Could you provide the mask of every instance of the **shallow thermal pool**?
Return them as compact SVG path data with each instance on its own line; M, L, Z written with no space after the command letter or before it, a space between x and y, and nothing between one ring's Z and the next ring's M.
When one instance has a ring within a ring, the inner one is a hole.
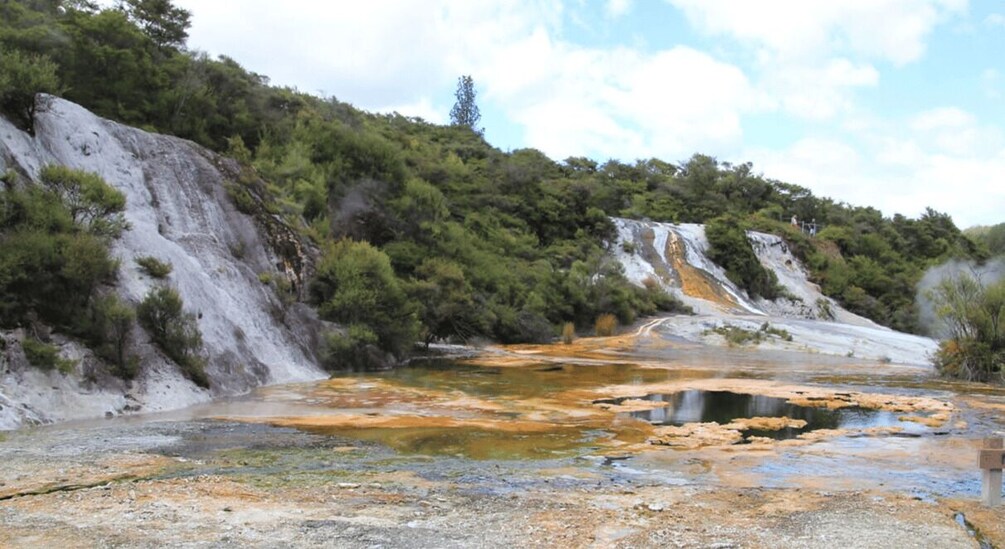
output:
M763 417L776 418L786 417L807 422L802 428L790 426L775 430L753 429L746 431L744 435L779 439L793 439L804 433L820 429L865 429L879 427L908 427L900 433L919 434L925 431L921 425L898 421L898 414L890 411L865 409L860 407L851 407L836 409L794 404L783 398L726 391L712 391L692 389L669 394L648 394L645 400L666 405L647 410L628 412L629 416L657 425L678 425L712 422L727 424L738 419ZM627 398L620 398L602 401L620 405Z
M787 440L817 429L862 430L889 426L892 435L931 436L935 430L917 423L900 421L904 413L856 407L829 410L825 401L820 406L791 404L786 398L756 394L758 386L772 381L741 374L724 379L722 370L647 367L631 364L570 364L544 361L516 366L483 366L448 360L429 360L390 371L341 375L321 382L270 387L259 390L243 405L239 402L218 417L268 423L323 434L342 436L380 443L409 454L462 456L477 459L544 459L565 456L643 451L651 448L647 441L659 426L711 422L726 424L738 418L781 417L807 421L806 427L786 427L776 430L746 430L743 441L753 436ZM640 391L651 405L647 409L626 411L617 405ZM715 389L727 380L744 390L737 392ZM693 385L712 384L707 391Z

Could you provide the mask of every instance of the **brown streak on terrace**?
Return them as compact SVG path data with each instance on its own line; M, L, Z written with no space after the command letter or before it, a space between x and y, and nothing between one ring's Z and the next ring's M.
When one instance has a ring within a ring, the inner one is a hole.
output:
M686 261L686 249L683 241L677 233L671 231L667 243L665 255L672 263L673 269L677 274L683 292L688 296L706 300L715 304L727 311L743 310L735 298L723 290L718 282L711 279L712 277L706 272L696 268Z

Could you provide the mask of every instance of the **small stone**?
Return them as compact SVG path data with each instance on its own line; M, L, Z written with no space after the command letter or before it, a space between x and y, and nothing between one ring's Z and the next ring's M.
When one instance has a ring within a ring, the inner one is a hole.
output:
M340 488L345 489L352 489L359 488L361 484L355 483L339 483L336 485Z
M225 512L232 512L233 510L232 508L228 506L229 507L224 507L223 510Z
M647 505L647 509L654 512L662 512L665 508L664 504L658 503L651 503Z

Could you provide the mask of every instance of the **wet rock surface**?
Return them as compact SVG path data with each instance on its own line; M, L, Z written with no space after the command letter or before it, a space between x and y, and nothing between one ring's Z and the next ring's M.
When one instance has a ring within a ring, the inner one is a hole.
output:
M725 461L689 453L663 454L664 461L594 459L590 452L548 460L477 460L464 457L405 455L375 443L263 425L210 420L156 421L113 421L67 427L50 427L10 434L0 445L4 468L0 476L0 545L14 547L67 546L216 546L427 547L600 546L799 547L829 545L864 547L973 547L974 542L946 504L882 489L823 489L747 486L712 479ZM1001 517L1001 512L980 518L986 521Z

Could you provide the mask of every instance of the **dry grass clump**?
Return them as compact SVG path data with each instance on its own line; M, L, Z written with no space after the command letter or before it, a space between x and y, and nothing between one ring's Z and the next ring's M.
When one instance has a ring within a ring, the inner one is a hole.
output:
M574 323L570 322L566 322L563 326L561 333L561 339L564 344L570 344L574 341L575 337L575 327Z
M595 322L595 332L597 336L604 337L613 336L618 326L618 321L616 316L608 313L609 314L603 314L598 317Z

